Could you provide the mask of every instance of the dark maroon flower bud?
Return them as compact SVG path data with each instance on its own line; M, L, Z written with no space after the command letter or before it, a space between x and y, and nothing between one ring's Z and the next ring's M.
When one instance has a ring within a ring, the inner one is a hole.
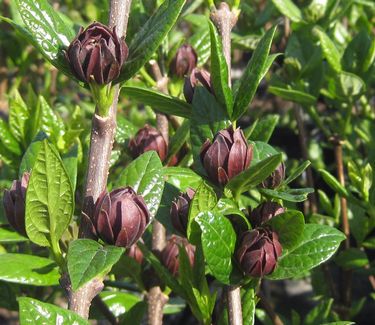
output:
M277 215L284 213L287 210L279 204L275 202L264 202L254 209L250 214L250 220L253 227L257 227L262 225Z
M199 84L205 87L209 92L213 94L214 93L211 82L211 77L209 72L203 69L194 68L191 73L189 77L185 77L184 87L183 90L184 96L185 98L188 103L192 103L195 89Z
M143 258L144 258L143 254L141 250L138 246L137 244L134 244L127 250L126 255L135 260L137 263L141 265L143 262Z
M278 239L278 235L270 229L264 228L257 228L252 230L245 232L241 238L239 247L236 252L236 257L244 273L249 276L256 277L262 277L273 272L276 267L278 258L282 252L282 247Z
M142 235L146 227L150 220L150 214L142 196L136 194L134 190L130 187L125 187L114 190L109 193L105 191L99 197L95 205L94 220L94 224L98 237L108 244L123 247L129 247L135 243Z
M88 83L92 77L97 84L108 84L119 76L121 69L128 55L128 48L124 39L117 36L115 28L111 29L101 23L95 22L90 25L85 29L81 28L78 34L69 46L66 52L66 57L73 73L79 80Z
M185 44L180 47L177 52L171 63L170 67L171 73L179 77L182 77L186 75L190 75L193 69L196 67L198 58L196 53L192 46L188 45Z
M168 146L164 138L160 132L156 129L146 124L146 125L137 132L136 136L129 141L129 149L133 157L136 158L145 152L153 150L157 152L163 162L167 155Z
M181 237L173 235L168 241L166 246L163 250L161 254L161 261L166 268L170 271L173 276L177 276L179 271L179 246L184 247L190 262L191 267L194 263L195 247L188 242L186 238Z
M264 188L268 188L273 189L279 186L284 179L285 177L285 167L284 163L281 163L272 173L272 174L263 181L261 185Z
M229 128L219 131L215 136L212 143L209 139L204 143L201 149L200 156L203 165L211 181L219 185L224 185L232 178L248 168L252 159L252 147L247 142L241 129L234 130L231 125Z
M173 227L182 235L186 237L187 232L188 218L190 204L195 194L194 190L188 187L187 192L182 194L174 201L172 203L170 211L171 219Z
M30 174L26 172L22 175L21 180L17 180L13 181L12 185L10 190L4 190L3 202L5 213L9 223L18 233L26 237L27 237L25 226L25 203L27 187L29 182Z

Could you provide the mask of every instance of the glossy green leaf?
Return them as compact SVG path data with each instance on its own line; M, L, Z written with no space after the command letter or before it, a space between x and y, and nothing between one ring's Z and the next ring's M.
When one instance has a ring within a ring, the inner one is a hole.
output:
M27 238L22 236L9 228L4 227L0 227L0 244L9 244L14 243L27 241L29 239Z
M253 150L253 155L252 159L251 164L255 164L271 156L279 153L276 149L267 143L259 141L250 141L251 146L252 144Z
M330 65L335 71L339 72L342 70L341 63L341 55L337 48L330 37L322 30L318 28L315 28L314 31L316 33L319 38L322 49L324 56Z
M128 165L120 175L116 183L116 187L130 186L135 190L137 194L142 195L153 218L155 216L159 206L163 192L164 184L162 164L158 155L155 151L150 151L143 154Z
M1 118L0 119L0 142L1 146L5 146L3 147L8 150L12 153L18 156L21 155L22 151L20 145L17 140L11 132L7 123Z
M25 325L33 325L38 324L42 325L53 324L61 324L84 325L89 325L88 321L82 318L74 312L57 306L39 301L38 300L26 297L22 297L18 299L19 303L20 324Z
M221 214L225 216L230 216L234 218L237 217L241 219L242 224L243 224L248 228L246 229L251 229L251 226L249 221L244 212L240 210L236 202L235 203L232 199L226 198L221 198L217 203L216 208L215 206L215 211L217 211Z
M166 114L179 116L189 118L192 112L192 108L190 104L175 97L158 92L154 90L131 86L123 86L122 90L125 96L130 98L145 105L149 105L155 110Z
M233 268L232 261L232 257L236 242L236 235L232 226L229 220L220 214L208 211L202 212L195 219L199 225L202 233L201 238L204 255L209 269L212 274L216 279L225 284L229 284L230 280L230 276Z
M177 129L175 133L170 139L169 145L168 148L168 160L179 152L179 151L188 140L189 139L190 129L190 122L189 120L185 120Z
M18 9L26 28L33 38L33 43L46 59L59 69L70 75L71 74L62 50L68 46L75 35L74 31L62 20L57 11L51 7L47 0L39 0L36 2L32 0L16 0Z
M124 144L124 143L135 135L137 131L137 129L133 123L132 123L122 115L118 115L116 119L117 125L116 131L115 140L117 143Z
M141 30L134 36L129 46L129 56L117 81L118 82L126 81L133 77L137 72L151 57L165 38L175 23L185 3L185 0L165 0L162 4L143 26Z
M63 155L62 156L62 160L72 185L73 193L75 193L76 186L77 180L78 159L78 145L76 144L72 146L72 147L68 152Z
M300 91L292 89L283 88L274 86L270 86L268 89L269 92L284 99L285 100L291 101L304 105L314 105L316 102L317 100L318 99L310 94Z
M358 268L364 267L369 264L369 261L366 253L363 251L357 248L350 248L341 252L336 256L335 261L339 266L345 269Z
M248 285L244 286L241 290L242 315L244 325L254 325L255 321L255 309L258 301L258 297L256 296L254 288L252 283L249 284L251 285Z
M39 245L44 246L56 245L71 221L74 209L74 196L71 183L62 161L57 152L46 140L43 140L42 145L37 155L36 160L30 178L26 198L26 231L30 240Z
M278 123L280 118L279 115L274 115L270 114L265 117L258 120L255 126L251 131L251 133L247 135L247 138L251 139L253 141L261 141L267 143L271 137L275 128Z
M188 225L187 228L187 238L193 243L198 242L199 233L199 229L200 228L196 227L195 219L199 214L201 212L207 211L211 211L215 207L217 203L217 199L215 191L207 184L203 181L197 189L193 199L190 204Z
M236 193L241 193L245 191L249 190L259 184L271 174L282 161L282 154L276 154L269 157L256 163L257 164L251 164L250 167L230 180L226 186L227 188Z
M210 31L206 23L206 17L204 17L205 22L204 23L203 27L196 31L192 36L189 41L189 43L195 50L198 56L198 66L202 66L207 62L210 57L211 49Z
M118 317L127 312L134 306L141 301L141 297L133 293L114 291L104 291L100 293L100 297L115 317Z
M102 278L109 272L114 264L117 263L124 251L124 249L120 247L110 246L104 246L104 247L97 242L89 239L77 239L70 243L67 258L67 263L70 280L71 280L72 288L75 291L91 280L97 277Z
M232 114L233 110L233 98L231 90L228 83L228 68L226 60L223 53L222 42L219 36L213 23L209 21L210 34L211 40L211 81L214 89L215 95L218 100L226 109L229 118Z
M0 254L0 280L8 282L38 286L51 286L58 285L60 276L58 268L54 261L47 258L30 255L9 253L5 254Z
M294 169L292 171L289 175L283 182L284 185L286 185L290 183L298 177L310 166L311 162L308 160L304 161L304 162Z
M348 196L348 192L347 191L332 174L331 175L328 171L320 169L319 171L325 182L337 193L341 196L346 197Z
M24 143L27 139L27 122L30 116L29 110L18 91L14 91L9 100L9 124L11 131L19 143Z
M294 4L292 0L272 0L272 2L279 11L284 15L294 22L299 22L303 21L303 16L301 10Z
M264 188L258 190L261 192L261 193L269 198L280 199L291 202L301 202L305 201L308 197L308 194L313 193L315 189L311 188L292 189L282 190L262 189Z
M196 173L192 169L183 167L163 167L163 173L167 178L168 183L172 184L177 188L182 191L186 191L188 187L195 189L202 183L202 178Z
M217 132L229 126L230 122L226 113L223 109L220 104L218 104L214 96L203 87L199 86L195 90L193 100L193 109L191 119L191 126L190 133L194 157L196 164L200 163L198 157L202 144L208 139L212 140Z
M239 87L235 97L234 105L233 110L232 120L238 119L247 109L247 108L254 96L258 86L265 74L264 70L266 65L269 65L269 62L267 63L268 56L276 29L276 27L274 27L269 30L266 33L262 38L252 56L240 81Z
M291 249L296 246L299 242L302 236L305 223L303 214L299 211L295 210L289 210L272 218L268 223L272 228L272 229L278 233L280 243L284 249Z
M24 172L29 172L32 170L38 155L40 149L43 145L43 140L47 139L49 137L43 132L39 132L35 139L31 142L23 156L22 159L19 170L19 177L21 177Z
M315 224L306 224L299 244L291 250L284 249L282 255L279 259L277 269L267 278L274 279L284 279L298 276L328 260L337 250L341 242L346 238L344 234L336 229L328 226Z

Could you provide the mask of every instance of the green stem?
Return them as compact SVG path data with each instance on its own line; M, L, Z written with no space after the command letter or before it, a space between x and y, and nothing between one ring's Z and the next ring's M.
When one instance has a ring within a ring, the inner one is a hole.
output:
M237 10L239 8L241 0L234 0L232 9Z
M156 81L148 74L144 67L141 70L140 68L140 73L142 76L146 81L147 82L152 86L153 86L153 87L157 85Z
M51 238L51 247L52 253L57 264L60 267L61 273L66 272L67 272L66 268L66 264L64 259L58 242L55 238Z
M209 8L215 7L214 0L207 0L207 2L209 6Z

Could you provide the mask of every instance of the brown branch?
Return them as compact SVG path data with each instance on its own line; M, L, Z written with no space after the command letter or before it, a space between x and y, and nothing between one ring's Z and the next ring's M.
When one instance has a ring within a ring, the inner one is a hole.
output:
M92 122L91 136L85 192L85 195L82 214L90 217L94 204L101 192L106 189L109 169L109 165L116 127L116 115L119 91L119 86L116 84L114 98L107 117L101 117L95 112ZM82 317L87 319L92 300L101 291L104 286L102 280L94 279L75 292L72 290L68 276L66 274L62 279L61 283L68 296L69 309L74 311ZM121 37L126 35L127 24L131 2L131 0L111 0L110 10L109 27L116 27L117 34ZM84 237L88 235L88 224L84 222L85 218L82 218L80 228L80 237Z
M284 325L284 324L280 318L276 313L274 310L273 306L271 304L267 299L263 293L259 292L257 294L260 299L260 301L259 303L263 308L272 321L274 325Z
M229 286L226 288L227 304L228 308L229 324L232 325L242 325L243 323L242 310L241 301L240 286Z

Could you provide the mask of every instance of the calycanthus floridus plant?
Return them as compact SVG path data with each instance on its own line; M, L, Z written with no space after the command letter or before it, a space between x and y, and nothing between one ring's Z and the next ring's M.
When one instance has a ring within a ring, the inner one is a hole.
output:
M25 46L46 76L44 85L28 76L25 55L13 58L19 67L9 95L9 118L0 122L2 180L5 223L0 232L0 287L10 297L7 303L0 301L0 307L18 310L21 324L88 324L91 319L106 319L112 324L158 324L175 322L184 308L196 324L253 325L256 318L265 325L269 316L273 324L302 324L299 314L277 316L262 287L277 280L315 276L330 272L325 264L346 241L336 262L343 278L351 267L349 254L366 254L359 249L372 229L367 229L357 247L351 247L347 215L360 210L361 216L373 221L371 182L371 165L357 155L348 164L350 186L346 186L343 174L343 150L353 150L350 108L357 104L366 107L366 93L359 78L367 79L375 56L360 52L368 66L343 69L350 56L346 50L340 62L340 52L327 34L342 8L328 3L325 9L305 5L303 11L291 1L267 1L266 9L238 0L225 2L172 0L156 1L112 0L89 2L96 10L84 12L88 7L63 0L58 10L46 0L14 0L11 12L0 17L12 37L23 44L32 44L36 51ZM283 123L279 116L255 109L256 103L272 94L295 104L296 119L288 117L289 128L298 129L299 139L272 147L273 132ZM307 315L304 324L351 324L351 301L327 295L314 311ZM306 110L317 131L334 149L338 171L337 180L308 148L301 107ZM346 112L343 132L336 129L332 111L319 115L317 104L319 93L325 104ZM333 189L332 200L320 188L318 204L311 167ZM355 132L367 138L362 150L371 142L366 127L355 126ZM302 42L305 37L314 60L307 58ZM300 161L287 157L292 146ZM347 46L358 50L355 37ZM361 264L371 278L370 265ZM367 51L375 48L374 42L368 41ZM318 76L319 69L326 69L325 77ZM263 83L270 85L265 96ZM317 87L322 87L314 92L306 87ZM348 87L357 93L350 97ZM369 122L374 117L367 109ZM335 79L334 72L343 74Z

